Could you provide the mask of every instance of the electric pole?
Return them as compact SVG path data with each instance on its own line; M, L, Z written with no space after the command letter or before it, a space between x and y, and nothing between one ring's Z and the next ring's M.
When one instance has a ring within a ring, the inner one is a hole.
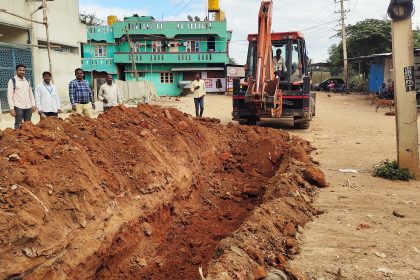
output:
M341 33L342 37L343 53L344 76L345 84L345 92L348 93L349 87L349 82L348 63L347 42L347 36L345 26L345 17L346 11L344 8L344 0L340 0L340 4L341 10L340 12L341 16L340 22L341 20Z
M132 65L133 70L135 75L136 81L138 81L138 74L137 70L136 65L134 54L134 49L132 45L132 41L131 41L129 33L127 27L125 27L125 30L127 38L129 45L131 57Z
M46 0L42 0L43 16L43 22L45 26L46 34L47 51L48 55L49 67L49 72L52 73L53 73L51 58L51 49L49 37L49 28L47 12L47 5ZM51 76L54 77L54 76L55 75Z
M413 45L412 16L414 12L414 6L413 1L403 0L391 0L388 11L389 16L392 20L392 44L394 71L394 85L396 109L397 147L399 168L408 169L412 175L420 176L419 163L419 151L417 118L416 97L414 70L414 52Z

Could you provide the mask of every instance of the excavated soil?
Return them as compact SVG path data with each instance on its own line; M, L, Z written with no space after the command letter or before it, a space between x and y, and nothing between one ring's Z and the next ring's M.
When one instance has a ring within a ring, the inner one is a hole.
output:
M295 239L305 224L319 213L310 205L318 187L327 187L324 176L312 161L309 154L313 149L309 143L276 129L233 125L221 126L218 120L209 118L195 119L176 110L144 105L133 108L117 107L93 120L74 115L67 120L49 119L41 121L38 125L26 124L18 132L8 129L0 133L0 279L263 279L268 272L287 275L289 279L307 279L286 262L300 251Z

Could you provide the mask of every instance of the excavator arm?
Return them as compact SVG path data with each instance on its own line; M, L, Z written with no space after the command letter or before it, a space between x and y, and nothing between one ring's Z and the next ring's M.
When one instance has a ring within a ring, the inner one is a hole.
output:
M271 32L272 20L272 16L273 0L262 0L258 17L258 27L257 50L256 70L254 68L255 77L250 77L248 81L248 95L254 103L261 103L261 105L267 105L267 96L268 96L275 102L268 102L268 103L272 104L273 111L273 115L279 116L281 113L281 91L278 91L278 81L274 75Z

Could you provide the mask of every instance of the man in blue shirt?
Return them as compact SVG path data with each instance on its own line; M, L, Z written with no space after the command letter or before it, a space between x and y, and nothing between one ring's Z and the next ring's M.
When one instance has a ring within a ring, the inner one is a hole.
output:
M75 71L76 79L70 82L69 87L69 93L70 101L72 106L72 110L76 112L76 114L80 114L86 117L92 118L92 111L91 109L95 110L95 103L92 92L90 88L89 84L84 78L84 73L82 69L78 68Z

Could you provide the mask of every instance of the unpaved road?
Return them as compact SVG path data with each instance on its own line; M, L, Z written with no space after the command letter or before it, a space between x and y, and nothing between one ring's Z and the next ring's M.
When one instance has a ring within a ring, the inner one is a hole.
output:
M320 163L321 169L325 172L331 188L321 190L316 202L318 208L325 209L326 213L308 225L300 239L302 247L302 253L293 261L293 265L300 269L313 279L420 279L420 181L402 182L394 182L371 176L372 166L386 159L396 159L395 117L384 116L386 109L381 109L376 113L372 105L367 101L365 96L353 95L348 96L334 95L329 99L325 93L318 93L317 117L307 131L293 130L287 122L282 124L264 123L264 125L281 127L312 142L318 149L313 158ZM205 116L220 118L225 123L230 122L231 98L227 96L207 95L205 101ZM172 106L191 114L195 112L192 97L185 97L178 101L159 102L165 106ZM359 170L358 174L343 174L337 170L344 168ZM394 217L393 210L403 214L405 218Z
M313 155L326 175L331 187L321 190L315 206L327 212L306 226L304 234L299 237L302 248L301 254L294 259L292 264L314 279L420 279L420 185L419 181L403 182L393 182L371 176L372 166L387 158L392 159L396 158L395 118L384 116L385 108L376 113L364 96L353 95L349 96L333 95L330 99L323 93L318 94L317 115L309 130L293 130L288 122L281 124L262 124L274 127L280 127L310 141L318 149ZM231 98L223 95L208 95L205 100L205 116L220 118L224 124L231 120ZM171 99L157 103L166 106L172 106L193 115L194 109L192 97L185 97L178 101ZM358 170L358 174L344 174L337 171L341 168L350 168ZM12 126L11 116L5 116L6 121L0 123L0 129ZM403 214L404 218L394 217L393 210Z

